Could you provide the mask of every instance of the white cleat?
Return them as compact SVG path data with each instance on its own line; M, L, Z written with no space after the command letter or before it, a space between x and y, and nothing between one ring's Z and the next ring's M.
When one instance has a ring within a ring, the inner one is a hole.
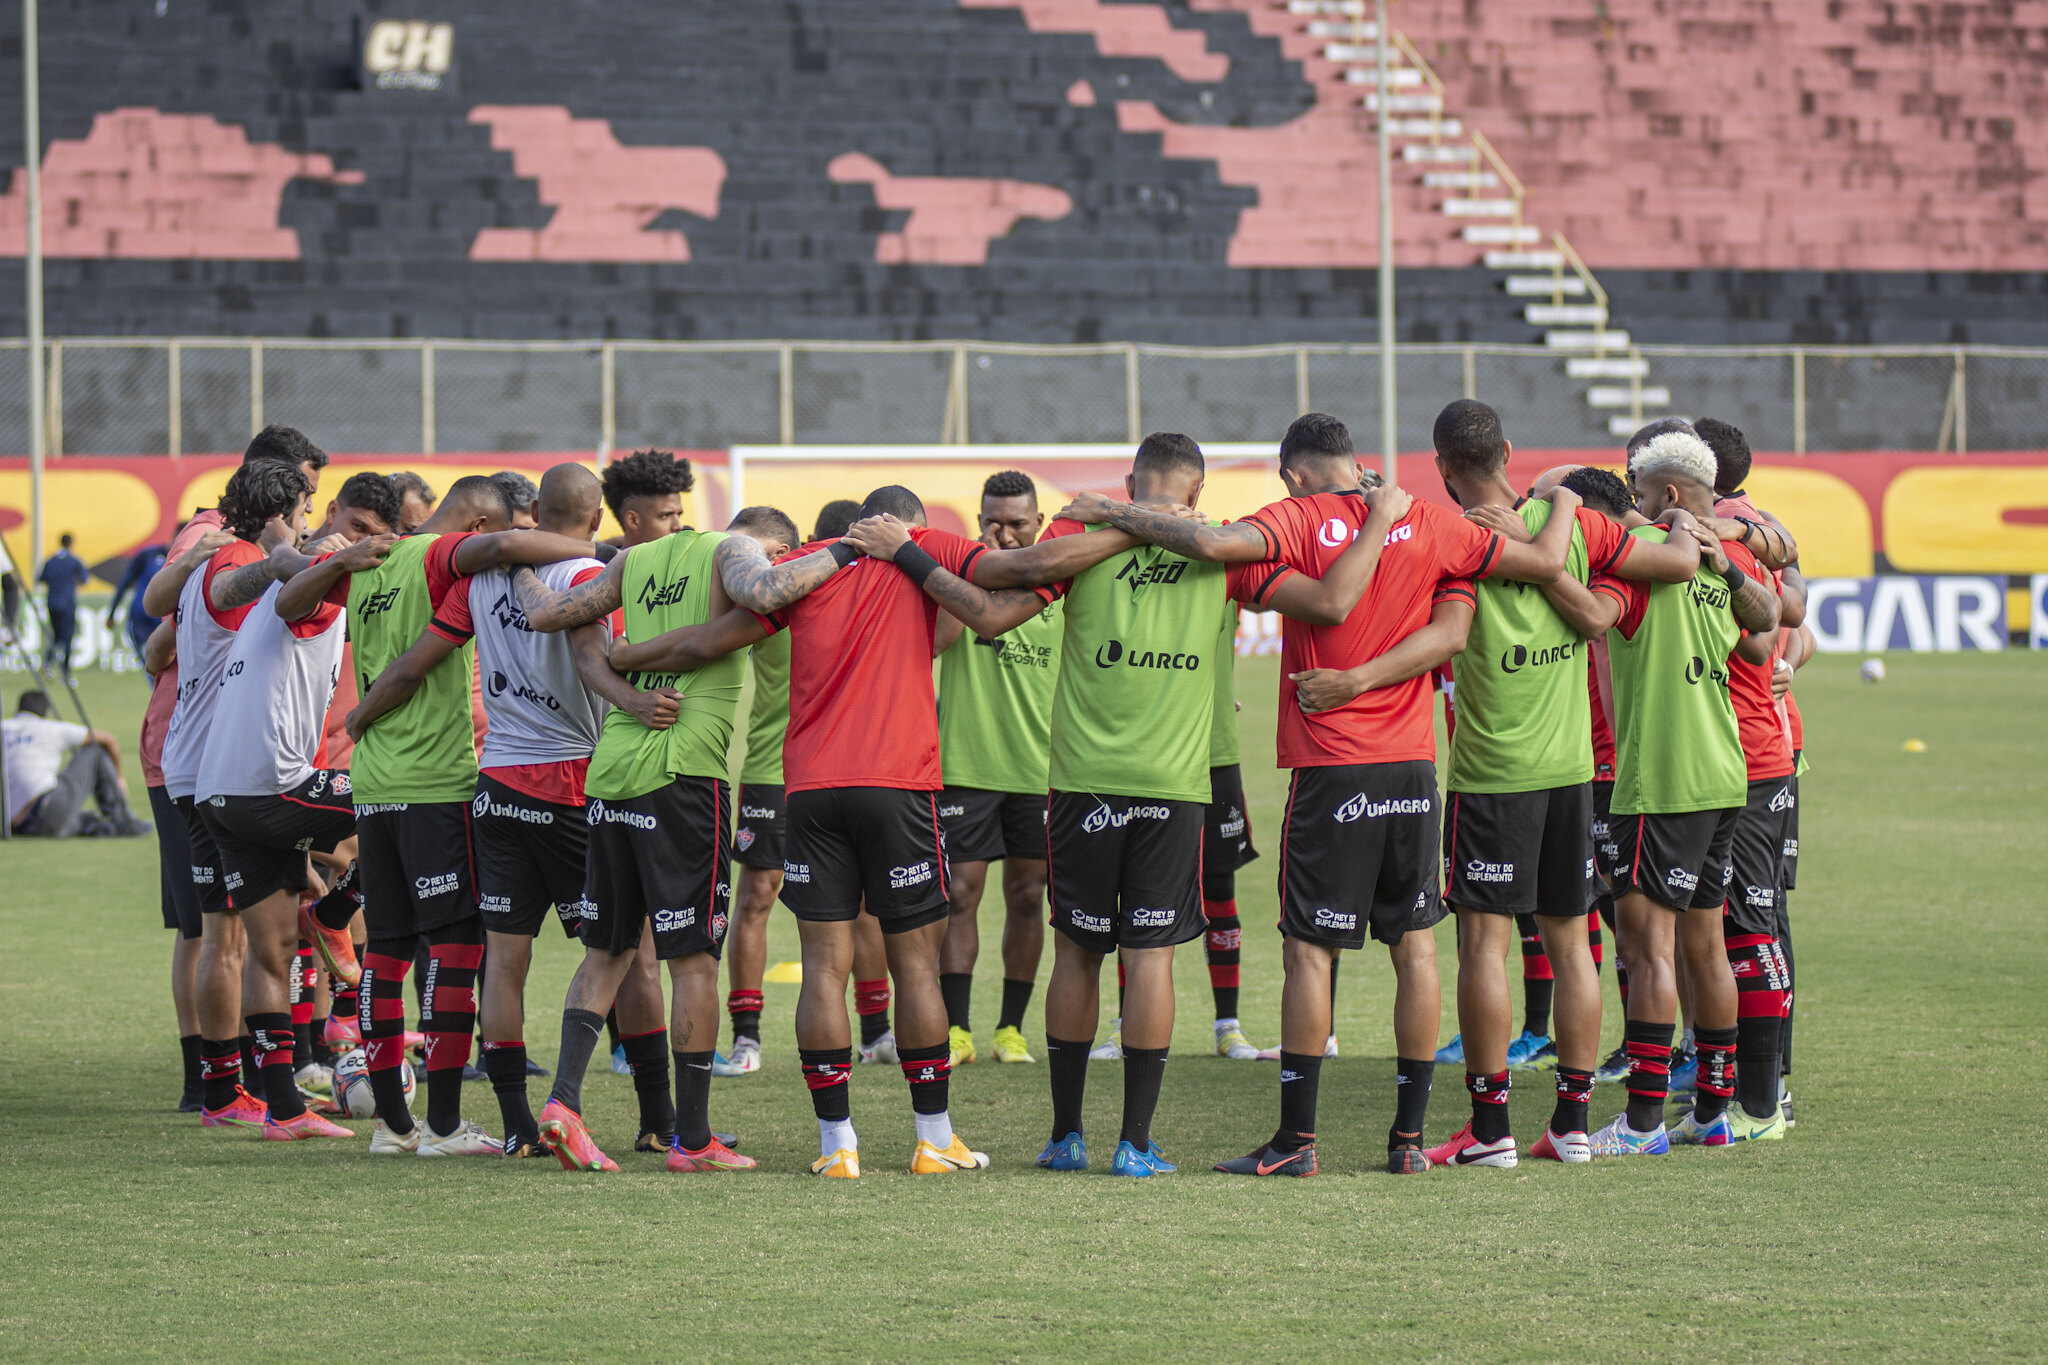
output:
M380 1118L375 1122L368 1150L371 1155L415 1154L420 1148L424 1124L416 1120L410 1131L402 1135L395 1133Z
M761 1048L759 1040L743 1037L736 1039L729 1059L714 1059L712 1070L713 1076L730 1077L741 1076L757 1072L761 1066Z
M1089 1061L1120 1061L1124 1058L1121 1042L1121 1018L1119 1017L1113 1027L1110 1037L1102 1044L1092 1049L1089 1054Z
M900 1059L895 1036L892 1029L878 1037L873 1045L861 1045L858 1051L858 1060L862 1063L889 1065L900 1065Z
M1335 1058L1339 1056L1339 1048L1337 1036L1332 1032L1327 1038L1323 1054L1324 1058Z
M476 1156L503 1157L503 1147L500 1141L490 1135L474 1120L465 1120L452 1135L442 1136L435 1133L423 1122L416 1123L417 1151L421 1157Z
M1234 1060L1257 1060L1260 1054L1258 1049L1250 1043L1238 1020L1233 1018L1217 1020L1214 1025L1215 1049L1218 1056Z

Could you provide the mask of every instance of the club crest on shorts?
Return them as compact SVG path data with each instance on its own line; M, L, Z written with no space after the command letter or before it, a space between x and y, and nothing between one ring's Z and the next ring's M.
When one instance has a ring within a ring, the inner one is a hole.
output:
M736 833L734 837L734 842L737 849L742 852L747 851L754 843L756 839L755 831L751 828L742 826Z
M481 819L487 815L490 803L488 792L479 791L474 798L472 806L473 818Z

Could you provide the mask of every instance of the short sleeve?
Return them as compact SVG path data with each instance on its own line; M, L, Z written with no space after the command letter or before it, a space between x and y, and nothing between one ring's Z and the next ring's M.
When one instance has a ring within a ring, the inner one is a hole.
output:
M948 571L964 579L970 578L972 565L986 549L982 544L948 531L928 528L912 528L910 539Z
M1039 544L1061 537L1086 533L1086 525L1071 519L1059 518L1052 521L1041 535ZM1054 597L1063 597L1071 590L1072 578L1048 586Z
M296 621L288 622L287 626L293 636L302 639L316 638L331 628L344 609L343 605L324 599L320 605L309 615Z
M1440 577L1483 579L1497 565L1502 545L1501 536L1461 517L1438 511L1428 518L1429 527L1440 564ZM1434 505L1418 503L1418 507Z
M343 574L332 584L323 598L323 603L346 607L349 597L351 582L353 575ZM313 558L308 567L322 563L331 558L331 553Z
M223 572L232 572L249 564L259 562L266 557L256 544L239 539L216 552L203 571L203 596L207 610L217 624L230 631L237 631L254 603L223 611L213 606L212 589L216 577Z
M623 639L625 634L623 605L613 611L609 616L603 618L614 639ZM604 571L604 563L587 566L577 572L572 578L569 586L573 588L600 576Z
M1616 623L1625 638L1632 638L1642 622L1650 599L1650 584L1624 579L1611 574L1603 574L1595 577L1590 585L1591 591L1611 597L1621 609L1621 617Z
M1437 583L1432 594L1432 608L1445 602L1454 601L1476 609L1476 594L1471 579L1462 577L1443 577Z
M1597 511L1581 506L1576 513L1580 530L1585 537L1588 577L1614 573L1632 554L1636 542L1621 525Z
M1288 533L1292 523L1298 521L1298 515L1288 505L1294 499L1284 499L1258 510L1242 519L1243 524L1248 524L1258 530L1265 538L1265 559L1278 560L1288 558L1292 540Z
M474 533L463 532L440 535L428 549L423 564L428 586L430 603L435 611L439 612L443 600L455 584L466 577L455 565L455 555L461 544Z
M465 583L461 591L451 591L434 614L435 625L446 628L454 638L469 639L474 633L474 623L470 601L469 585Z
M1259 562L1229 566L1226 579L1228 599L1266 611L1276 589L1297 571L1290 565L1273 559Z
M1724 540L1722 546L1733 567L1740 569L1747 577L1770 584L1776 592L1778 575L1763 568L1752 552L1738 541Z

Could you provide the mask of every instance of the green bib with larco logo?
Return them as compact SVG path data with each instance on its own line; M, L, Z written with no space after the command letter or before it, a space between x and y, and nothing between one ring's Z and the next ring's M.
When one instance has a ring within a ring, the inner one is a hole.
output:
M1207 802L1211 723L1216 707L1214 674L1227 582L1226 566L1192 561L1156 547L1141 545L1076 575L1066 599L1063 653L1052 709L1050 778L1054 790Z
M667 784L676 776L728 778L727 759L747 657L736 651L700 669L682 673L646 672L631 674L628 680L642 692L670 686L683 696L676 722L666 730L653 730L619 707L608 712L586 778L586 792L593 797L616 800L642 795ZM626 641L641 643L678 628L708 621L714 550L726 533L683 531L628 550L621 589Z
M1742 634L1731 609L1730 592L1718 575L1706 570L1686 584L1651 584L1648 607L1633 639L1626 639L1618 627L1608 634L1615 707L1616 776L1611 807L1614 814L1657 814L1732 809L1745 805L1747 772L1729 690L1728 656ZM1666 528L1654 525L1630 532L1648 541L1663 542Z
M351 786L358 805L413 803L469 802L475 794L477 769L472 718L473 646L465 645L433 667L411 697L364 732L351 759ZM438 535L412 535L397 541L379 567L351 575L347 612L352 657L360 695L367 695L379 674L416 642L433 616L424 561Z
M1551 605L1540 586L1502 579L1483 579L1474 582L1476 608L1465 651L1454 662L1456 724L1452 732L1447 791L1470 793L1533 792L1591 781L1593 774L1589 697L1581 635ZM1574 525L1564 572L1583 584L1590 580L1584 531ZM1533 536L1547 524L1553 507L1548 501L1530 500L1517 511Z

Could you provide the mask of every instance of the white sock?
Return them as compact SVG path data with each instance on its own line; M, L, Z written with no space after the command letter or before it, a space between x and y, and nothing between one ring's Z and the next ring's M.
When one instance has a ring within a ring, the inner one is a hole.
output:
M1216 1019L1214 1026L1215 1032L1220 1034L1239 1027L1241 1022L1235 1017Z
M934 1114L914 1113L916 1137L942 1150L952 1145L954 1135L948 1110Z
M818 1119L820 1133L821 1155L829 1155L838 1150L858 1151L858 1139L850 1119L844 1120L830 1120Z

